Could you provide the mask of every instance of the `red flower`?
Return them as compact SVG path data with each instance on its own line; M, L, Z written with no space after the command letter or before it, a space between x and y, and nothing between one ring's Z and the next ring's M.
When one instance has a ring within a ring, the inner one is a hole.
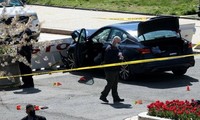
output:
M188 100L183 101L181 100L174 100L170 101L168 100L164 102L162 102L158 100L148 105L147 106L149 115L163 117L173 119L200 119L200 105L196 104L194 104L194 99L192 99L190 103Z

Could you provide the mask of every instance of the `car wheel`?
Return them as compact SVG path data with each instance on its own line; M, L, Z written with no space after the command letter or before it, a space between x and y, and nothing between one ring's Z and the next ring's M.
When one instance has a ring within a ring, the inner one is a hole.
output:
M173 74L178 75L183 75L187 72L187 68L183 68L185 69L176 69L172 70Z
M68 67L72 69L72 68L76 68L77 66L75 59L75 57L74 53L70 52L68 52L67 55L67 61L66 59Z
M128 65L122 65L119 72L119 75L122 80L126 80L126 81L130 79L131 75L130 70Z

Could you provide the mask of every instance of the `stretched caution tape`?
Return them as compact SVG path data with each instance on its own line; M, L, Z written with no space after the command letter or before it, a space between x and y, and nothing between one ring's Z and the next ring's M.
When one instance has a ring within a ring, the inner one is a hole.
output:
M133 64L146 63L151 62L162 61L176 59L183 58L187 57L196 56L200 55L200 54L189 54L189 55L173 56L167 57L157 58L147 59L139 60L129 61L117 63L107 64L99 65L95 66L91 66L76 68L71 69L59 70L52 71L42 72L38 72L30 74L17 75L5 76L0 76L0 79L9 78L7 79L12 78L24 76L34 76L46 74L60 73L67 72L78 71L83 70L94 69L101 68L110 67L117 66L128 65Z
M198 43L197 44L193 46L193 50L194 49L198 46L200 45L200 42Z

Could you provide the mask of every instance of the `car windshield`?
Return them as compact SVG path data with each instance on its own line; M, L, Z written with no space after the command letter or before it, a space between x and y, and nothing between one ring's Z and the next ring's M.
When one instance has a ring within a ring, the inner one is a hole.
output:
M158 30L160 31L155 31L147 33L144 34L138 37L139 39L139 41L145 41L158 39L163 38L178 37L179 37L179 33L178 35L175 31L167 30Z
M0 0L0 7L6 6L7 7L20 6L22 6L22 3L18 0Z

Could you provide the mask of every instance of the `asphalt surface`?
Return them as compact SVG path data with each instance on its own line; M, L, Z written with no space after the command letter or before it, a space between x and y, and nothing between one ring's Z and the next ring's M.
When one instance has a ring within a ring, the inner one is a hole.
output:
M96 29L101 27L107 25L115 23L126 22L127 20L128 19L137 20L137 19L153 17L153 16L148 15L144 15L127 13L107 12L90 10L86 10L63 8L54 7L40 6L32 5L28 5L29 8L37 12L39 19L41 22L43 31L50 33L69 34L71 31L83 28L90 29ZM199 38L200 38L200 27L200 21L198 20L193 16L182 16L185 18L180 19L180 25L195 23L196 34L193 35L192 40L191 40L193 44L197 44L200 42ZM188 17L190 19L184 19ZM196 19L191 19L191 18L195 18Z
M147 105L157 100L163 101L176 99L183 100L200 99L199 96L200 77L199 70L198 66L200 65L199 56L196 59L196 66L189 69L185 76L178 77L169 72L164 74L149 75L145 75L141 78L133 81L120 81L118 90L120 97L125 99L125 102L118 104L113 104L111 95L108 96L109 104L104 104L99 99L100 93L104 87L106 83L103 75L99 72L87 72L92 74L94 79L86 83L78 83L79 80L83 75L86 76L85 72L62 73L48 74L44 75L34 76L35 88L33 89L18 89L4 90L0 91L0 120L8 120L15 119L19 120L26 115L24 107L25 108L26 104L31 103L35 105L43 106L47 106L49 108L42 110L36 111L37 114L45 116L49 120L115 120L123 120L126 118L134 116L142 112L147 112ZM142 100L143 104L135 104L135 100ZM20 110L16 110L16 105L21 105L22 109ZM63 85L57 86L53 85L56 81ZM190 87L190 91L187 91L186 87L188 84Z
M127 21L126 18L132 18L130 19L138 18L153 17L151 16L142 15L136 14L130 14L120 13L108 12L84 10L70 9L57 8L53 7L37 6L31 5L29 7L37 12L40 20L42 23L42 27L44 32L52 33L65 34L70 34L70 32L74 30L83 28L92 29L96 29L101 27L107 25L115 23L123 22ZM200 33L200 24L199 20L193 19L195 20L189 19L180 19L180 24L182 25L186 24L195 23L196 34L193 35L192 40L191 40L193 44L199 44L200 40L199 41L200 36L199 31ZM131 118L127 118L133 120L137 120L137 117L133 117ZM112 20L109 18L114 18L119 20ZM123 21L122 17L123 18L125 19Z

